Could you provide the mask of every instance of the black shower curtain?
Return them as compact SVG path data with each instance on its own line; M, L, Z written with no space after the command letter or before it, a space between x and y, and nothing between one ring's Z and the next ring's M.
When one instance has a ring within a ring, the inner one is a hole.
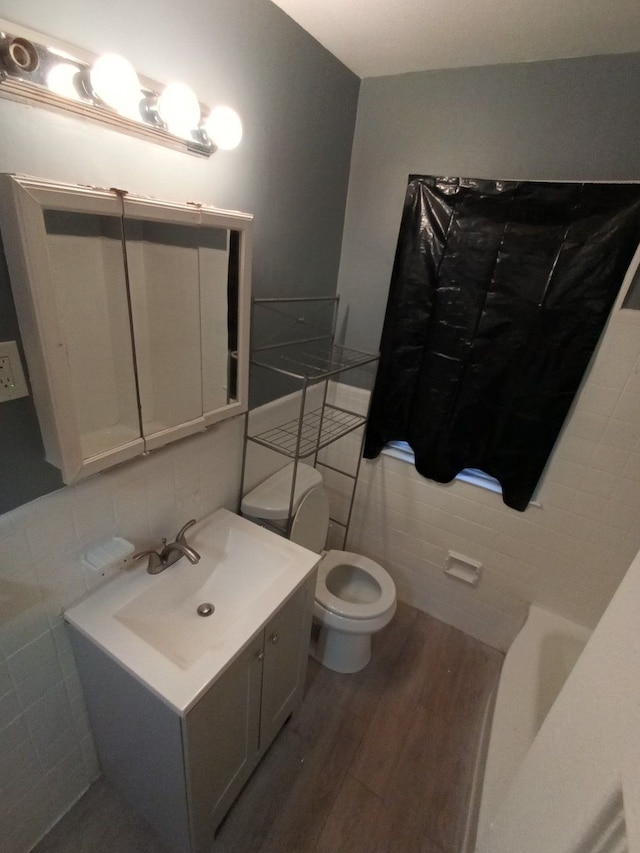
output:
M408 441L414 452L417 471L438 482L450 482L463 468L477 468L499 480L506 505L524 511L536 487L640 239L640 186L633 184L597 184L517 182L410 176L396 253L381 344L381 357L365 444L365 457L375 458L389 440Z

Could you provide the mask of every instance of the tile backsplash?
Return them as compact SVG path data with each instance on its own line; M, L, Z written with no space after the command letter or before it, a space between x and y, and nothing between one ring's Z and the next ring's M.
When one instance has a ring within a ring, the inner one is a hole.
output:
M239 492L244 419L236 418L160 451L34 501L0 517L0 833L0 849L18 853L29 850L86 789L100 772L76 668L62 618L62 610L106 578L85 567L81 557L88 546L117 534L132 541L139 550L158 543L163 536L171 537L188 518L200 518L222 506L236 510Z

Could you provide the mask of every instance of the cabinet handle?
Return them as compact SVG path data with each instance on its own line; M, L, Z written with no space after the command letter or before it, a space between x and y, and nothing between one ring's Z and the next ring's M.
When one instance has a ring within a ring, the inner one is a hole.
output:
M276 633L274 633L270 638L271 643L275 645L276 644L279 642L279 635Z
M263 650L261 650L256 654L256 658L258 661L262 661L264 658L265 654Z

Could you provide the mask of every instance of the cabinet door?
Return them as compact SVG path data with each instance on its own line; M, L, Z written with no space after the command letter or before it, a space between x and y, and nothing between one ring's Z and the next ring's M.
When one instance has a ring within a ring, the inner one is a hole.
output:
M124 232L143 434L147 451L172 441L204 429L200 332L199 209L127 198L124 203Z
M202 207L199 247L203 409L204 418L207 426L233 414L246 411L248 392L248 360L244 355L248 350L249 317L250 307L249 289L251 257L251 221L241 214L235 215L235 221L231 221L231 215Z
M263 637L261 633L187 714L184 723L185 762L190 810L192 850L202 853L209 850L213 842L216 828L254 768L258 758L258 738L260 711L260 693L262 670Z
M265 629L265 647L260 728L260 753L267 749L291 712L297 708L302 700L309 648L312 606L315 584L315 571L312 576L276 613Z
M123 254L120 200L111 193L4 175L2 186L2 228L8 264L47 460L61 469L66 483L143 453L131 339L127 289Z

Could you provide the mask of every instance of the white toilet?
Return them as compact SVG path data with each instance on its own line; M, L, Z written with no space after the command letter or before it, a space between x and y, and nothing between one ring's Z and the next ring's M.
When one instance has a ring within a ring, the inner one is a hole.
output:
M323 555L319 564L314 606L314 621L321 626L312 652L313 656L329 669L344 673L356 672L365 667L371 658L371 635L388 624L396 611L396 590L393 580L383 567L369 558L349 552L336 550L324 551L329 525L329 501L322 487L322 478L317 469L299 463L293 505L293 520L290 539L300 545ZM288 518L292 481L293 463L266 480L242 499L241 511L244 516L258 523L268 522L270 526L282 529Z

